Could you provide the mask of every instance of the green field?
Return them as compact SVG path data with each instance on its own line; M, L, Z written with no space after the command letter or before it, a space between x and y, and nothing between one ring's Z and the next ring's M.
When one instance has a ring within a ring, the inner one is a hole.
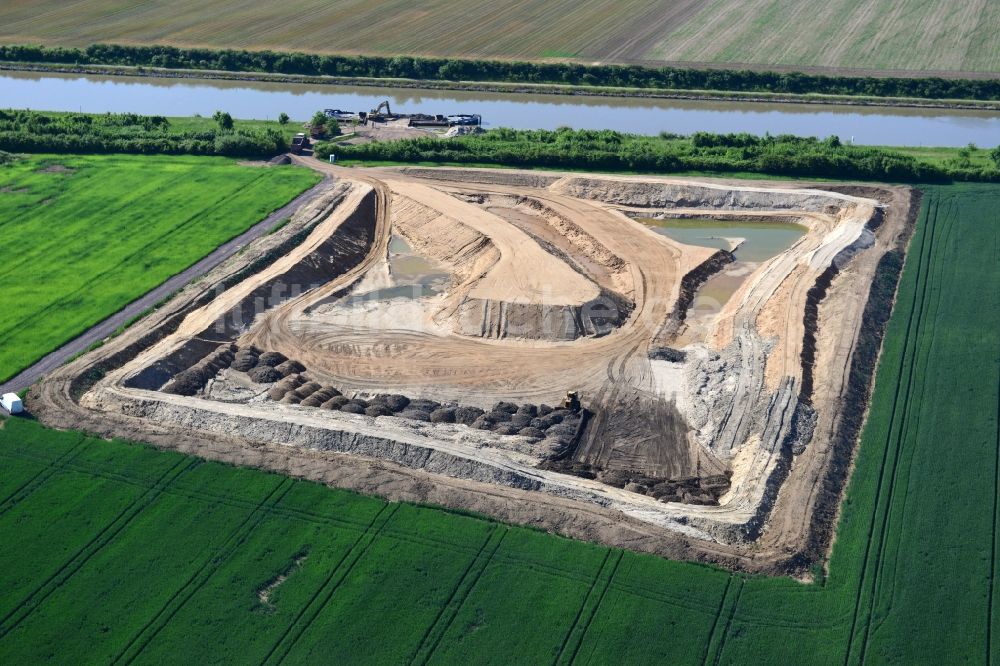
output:
M0 663L412 663L921 664L994 663L1000 655L1000 613L995 617L1000 469L1000 280L998 272L1000 186L928 187L881 360L873 402L826 577L811 585L784 578L747 577L697 564L675 562L570 540L435 509L386 502L258 471L229 467L135 445L55 432L19 418L0 423Z
M0 297L0 377L3 381L193 263L266 216L319 180L312 171L290 167L265 169L239 166L235 161L221 158L140 156L34 156L0 168L0 234L3 250L0 278L6 286Z
M571 60L586 62L689 62L880 70L1000 72L1000 4L986 0L958 3L923 0L832 0L819 5L811 0L617 0L477 0L463 3L459 12L451 1L429 0L418 5L402 0L344 0L332 3L321 0L291 0L280 3L246 2L242 0L153 0L125 5L111 0L80 0L71 4L54 0L14 0L0 4L0 42L85 46L93 43L156 44L197 47L297 50L311 52Z

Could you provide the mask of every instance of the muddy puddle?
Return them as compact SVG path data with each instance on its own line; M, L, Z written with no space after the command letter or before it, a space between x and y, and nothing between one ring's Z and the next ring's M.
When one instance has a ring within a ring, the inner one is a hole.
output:
M386 301L394 299L417 299L434 296L444 292L448 288L450 276L441 266L416 253L402 237L394 235L390 240L388 249L389 269L391 277L391 285L354 293L342 303L347 307L365 301Z
M638 220L649 226L656 232L683 244L723 249L733 252L736 261L706 281L698 291L687 318L687 328L676 342L682 345L701 339L714 318L752 272L762 263L790 248L808 229L793 223L729 221L708 218L692 219L661 219L642 218Z

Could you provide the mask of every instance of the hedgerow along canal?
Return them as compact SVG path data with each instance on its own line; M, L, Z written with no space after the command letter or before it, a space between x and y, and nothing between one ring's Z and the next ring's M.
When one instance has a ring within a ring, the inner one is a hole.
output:
M210 115L221 108L238 118L274 119L283 111L298 121L309 118L317 109L336 108L352 111L372 109L380 100L388 99L393 109L411 113L481 113L485 126L524 129L555 129L563 125L578 129L611 129L650 135L664 131L686 135L696 131L789 134L824 137L835 134L845 141L866 145L907 146L963 146L970 143L989 148L1000 142L1000 113L967 110L725 102L422 90L357 86L310 85L194 79L169 79L5 72L0 78L0 107L56 111L125 112L171 116Z

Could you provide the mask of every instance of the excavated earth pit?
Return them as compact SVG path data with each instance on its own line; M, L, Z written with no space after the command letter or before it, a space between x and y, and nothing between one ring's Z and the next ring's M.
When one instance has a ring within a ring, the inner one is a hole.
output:
M703 282L689 307L685 321L685 330L678 335L675 343L681 346L701 340L708 334L718 314L728 301L762 263L787 250L809 230L797 224L794 217L781 222L741 215L718 219L692 217L663 217L659 218L635 218L659 233L683 244L726 250L733 255L733 261L710 276Z
M459 506L615 545L759 570L802 567L830 534L829 493L839 493L852 449L840 440L856 436L842 415L864 410L870 371L860 387L849 382L858 339L880 341L887 303L866 309L868 290L889 256L903 257L916 204L908 188L856 188L464 169L345 169L303 162L338 177L280 232L257 242L115 340L54 373L33 394L30 405L48 422L141 439L228 460L247 461L386 496Z

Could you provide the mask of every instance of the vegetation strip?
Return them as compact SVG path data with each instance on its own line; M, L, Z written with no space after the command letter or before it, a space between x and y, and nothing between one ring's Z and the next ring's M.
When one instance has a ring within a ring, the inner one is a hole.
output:
M902 428L906 423L909 407L909 399L913 386L917 339L925 309L926 291L937 223L938 204L934 201L933 214L928 213L927 225L920 248L918 252L917 275L923 287L914 293L912 304L906 309L910 313L904 343L904 350L900 360L900 381L896 386L896 393L889 419L890 426L889 439L886 444L873 510L879 513L885 496L883 517L880 522L874 513L871 520L871 529L862 560L857 599L845 656L845 666L850 663L858 631L863 632L864 638L859 649L860 655L857 663L863 663L875 592L879 562L892 504L892 497L895 485L892 481L897 471L902 442ZM880 545L875 550L874 573L870 573L872 541L877 539ZM865 592L870 574L872 578L870 596ZM906 386L904 390L901 382L905 376ZM883 483L887 476L891 481ZM901 413L897 421L897 410ZM908 365L909 372L903 370ZM867 597L867 604L862 603ZM893 439L893 429L896 435Z
M711 656L718 653L722 638L719 630L720 620L724 615L728 617L728 612L730 596L730 592L734 587L735 576L731 576L726 580L726 585L720 598L718 608L709 634L709 638L704 645L704 651L701 660L702 665L706 666L709 662ZM713 657L712 661L714 664L715 660Z
M86 438L81 435L76 445L55 459L51 461L36 474L0 501L0 515L40 487L54 474L64 468L62 464L73 458L85 444Z
M868 606L868 619L864 626L864 638L862 644L859 663L865 663L873 628L878 617L878 601L886 583L884 574L890 559L887 555L889 537L896 519L897 523L905 514L908 495L905 491L906 484L901 480L910 475L913 452L902 443L919 429L919 415L916 420L909 417L910 406L919 405L924 398L923 390L927 358L931 347L918 344L913 352L909 373L909 383L904 411L896 437L895 458L892 464L892 475L877 553L871 597ZM941 221L935 208L934 224L931 233L931 254L928 265L933 266L938 263L936 258L941 247L946 245L951 228L947 221L951 216L946 214ZM930 280L925 280L921 301L922 305L918 317L918 331L924 321L935 321L940 298L940 291L927 293L927 285ZM903 490L898 511L894 511L897 493ZM939 236L940 227L945 227L943 238ZM954 203L949 201L949 209L954 208ZM906 471L905 477L901 472L905 465Z
M985 646L986 650L986 665L991 666L994 662L993 640L994 636L993 630L996 581L998 575L997 562L998 540L1000 540L1000 529L998 529L998 518L1000 518L1000 363L998 369L997 389L998 395L996 419L996 442L994 464L994 489L992 515L993 534L991 540L990 563L990 572L987 589L987 613Z
M609 551L608 555L594 579L594 582L578 612L577 617L566 636L554 663L563 663L570 664L574 663L581 647L593 621L597 614L613 582L624 555L623 551ZM595 595L597 588L601 591Z
M732 600L725 611L726 621L722 626L718 636L714 657L711 657L711 663L718 666L721 662L727 640L745 585L745 579L741 578L736 578L736 584L727 589L727 594L732 588L733 590L731 598ZM706 652L706 660L704 663L708 664L710 655ZM710 641L709 646L710 651L712 646Z
M325 55L292 52L181 48L169 46L139 46L116 44L96 44L83 48L76 48L17 45L0 46L0 61L27 63L51 63L75 65L145 66L170 69L240 71L299 75L398 79L553 84L631 88L839 95L902 98L1000 100L1000 79L947 79L939 77L866 77L790 72L621 65L593 65L443 58Z
M421 138L353 145L326 142L317 144L315 154L323 160L334 154L339 162L423 164L518 167L669 174L686 172L759 173L784 176L887 180L895 182L946 182L950 180L1000 182L1000 147L987 151L968 147L947 163L936 162L907 154L902 150L844 144L835 136L823 139L785 135L761 137L746 133L724 135L699 132L688 137L664 132L657 137L628 134L609 130L518 130L499 128L480 134L443 139ZM989 154L989 158L973 163L973 153Z
M177 128L164 116L143 116L131 113L110 114L56 113L9 109L0 111L0 148L15 152L181 154L248 157L269 157L288 150L289 143L285 133L273 126L254 123L247 126L235 123L227 113L219 112L217 122L197 129Z

